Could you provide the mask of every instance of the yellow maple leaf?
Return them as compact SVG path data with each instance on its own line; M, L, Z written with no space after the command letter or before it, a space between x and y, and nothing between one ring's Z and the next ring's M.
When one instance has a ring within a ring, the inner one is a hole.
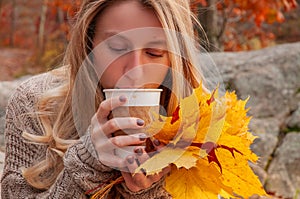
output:
M138 167L135 172L136 173L142 170L146 172L147 175L151 175L155 174L159 172L164 168L171 164L172 164L176 165L178 169L179 168L183 167L187 169L189 169L196 166L196 164L198 160L197 154L199 153L199 148L195 148L187 150L186 149L177 147L175 149L172 144L172 146L167 146L162 149L162 150L147 161Z
M254 194L263 195L267 195L259 180L257 176L253 172L248 163L248 158L244 155L236 153L234 158L232 158L232 154L227 150L219 149L217 155L222 166L222 171L221 180L223 184L232 188L232 193L233 193L244 198L248 198Z
M232 134L232 135L236 134L241 134L247 131L248 129L248 125L250 121L251 117L248 117L247 114L248 109L245 109L246 104L248 100L249 99L243 100L238 100L237 97L234 92L230 93L228 92L227 91L225 95L227 108L226 113L226 120L231 126L228 130L227 134Z
M220 180L220 173L217 168L213 165L209 164L205 159L198 159L197 166L189 169L183 168L179 168L173 167L171 173L166 179L166 190L171 193L172 197L176 199L176 198L181 199L189 199L194 198L209 199L216 198L222 190L227 190L227 192L231 192L231 188L224 186Z
M171 193L174 198L215 198L222 193L224 197L229 197L240 196L246 198L254 194L265 195L266 194L260 182L249 166L248 161L256 162L257 156L250 150L250 146L255 138L248 130L248 125L251 118L247 116L248 109L244 108L248 99L244 100L238 100L234 92L226 92L225 96L219 97L217 89L210 93L205 92L200 86L194 90L192 95L182 100L174 113L171 117L160 116L158 120L154 121L152 125L149 129L149 134L167 145L165 149L155 155L144 163L140 165L136 171L144 169L151 174L161 171L161 169L170 164L173 165L171 173L166 180L166 189ZM156 134L151 134L151 132L159 132Z
M170 143L168 142L173 139L177 134L180 128L181 120L178 120L172 123L172 117L159 116L156 120L153 121L151 125L147 128L146 133L149 137L153 137L161 141L162 143L166 144Z
M171 143L176 145L178 141L183 140L188 141L192 141L196 135L196 131L198 124L200 114L198 106L198 97L194 94L186 98L182 99L180 105L176 109L172 116L172 117L157 116L150 126L147 128L146 132L148 136L152 136L157 139L166 144ZM180 119L184 117L184 120Z

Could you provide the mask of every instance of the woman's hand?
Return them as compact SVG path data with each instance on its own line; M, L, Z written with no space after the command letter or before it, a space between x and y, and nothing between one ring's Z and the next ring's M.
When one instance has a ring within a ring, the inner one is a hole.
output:
M138 165L144 162L149 158L149 154L145 152L145 147L140 145L145 143L147 137L145 134L141 133L130 135L113 136L113 133L122 129L142 129L144 126L144 121L138 118L132 117L119 117L108 119L108 117L112 110L124 104L127 99L123 95L118 98L112 98L105 100L100 104L96 114L93 117L91 121L91 136L94 147L97 152L99 161L101 161L104 165L121 170L123 176L127 187L134 192L150 187L154 183L160 180L162 176L169 172L170 168L168 167L158 174L146 176L143 172L133 174ZM126 157L127 158L122 158L116 155L116 150L126 146L131 146L133 145L137 145L133 154ZM155 150L159 150L162 146L157 140L154 143Z
M128 156L126 159L126 163L128 170L128 172L122 171L122 175L125 181L126 185L131 191L136 192L149 187L154 183L158 181L164 176L168 173L170 172L170 166L165 168L160 172L156 174L152 175L147 175L143 172L141 172L133 174L138 166L144 162L149 158L149 154L141 147L137 147L135 150L136 155L135 156ZM154 143L153 142L156 151L157 151L164 146L160 144L158 140L155 140Z
M126 167L126 160L115 155L115 150L121 148L125 146L136 145L142 145L146 140L146 135L142 133L138 134L119 136L113 137L113 133L118 130L123 129L143 129L144 121L138 118L130 117L118 117L107 120L109 115L113 109L122 105L128 100L123 96L118 97L120 98L112 98L105 100L100 104L96 114L93 117L91 121L91 134L92 142L96 151L98 155L98 159L105 165L114 168L118 168L120 169Z

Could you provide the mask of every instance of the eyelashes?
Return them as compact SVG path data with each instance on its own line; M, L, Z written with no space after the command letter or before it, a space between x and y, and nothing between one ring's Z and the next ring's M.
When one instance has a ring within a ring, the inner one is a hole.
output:
M114 38L109 38L106 42L108 48L111 52L119 55L129 53L134 50L133 46L125 39L124 39L121 37L112 37ZM146 47L142 49L142 53L147 56L151 58L159 58L164 57L167 51L164 46L160 43L165 43L166 42L158 41L151 41L148 43L152 43L148 45L154 46L152 47L148 46L150 47L144 46ZM153 43L158 43L160 44L155 45L155 47Z
M144 53L151 57L158 57L156 58L163 57L165 55L166 51L161 49L155 48L145 48L147 49L143 49ZM121 54L130 52L130 48L126 46L117 44L108 44L108 48L114 53Z
M147 54L152 57L163 57L166 51L160 49L152 48L148 48L146 49L145 50L146 54Z
M128 51L129 51L129 48L127 44L119 41L108 41L107 44L108 47L111 51L121 53Z

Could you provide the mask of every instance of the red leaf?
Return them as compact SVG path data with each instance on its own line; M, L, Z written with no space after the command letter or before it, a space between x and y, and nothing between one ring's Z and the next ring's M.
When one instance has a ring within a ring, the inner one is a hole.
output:
M171 124L175 123L179 118L179 114L180 106L177 106L177 107L173 113L172 116Z
M201 148L206 150L206 151L208 155L207 158L208 156L208 161L209 163L214 162L217 164L220 169L221 174L222 172L222 167L215 153L215 151L218 147L215 143L211 142L207 142L203 144Z
M222 167L215 153L215 151L218 147L219 146L212 142L207 142L205 143L192 143L191 146L195 146L205 150L208 155L207 158L208 156L208 161L209 163L214 162L217 164L220 169L221 174L222 172Z
M232 147L229 147L224 145L220 145L216 148L222 148L227 150L231 152L232 156L235 157L234 155L234 151L235 151L241 154L242 156L243 154L241 152L236 149Z
M217 148L222 148L227 150L231 152L232 156L235 158L234 152L236 152L242 155L243 155L240 151L232 147L230 147L223 145L217 145L216 143L212 142L198 143L194 143L194 141L191 145L191 146L195 146L199 148L204 149L208 155L207 158L209 163L213 162L217 164L220 169L221 174L222 172L222 167L217 157L215 152Z
M211 103L215 101L214 95L216 90L217 89L215 89L212 94L210 98L206 101L209 106L210 106Z

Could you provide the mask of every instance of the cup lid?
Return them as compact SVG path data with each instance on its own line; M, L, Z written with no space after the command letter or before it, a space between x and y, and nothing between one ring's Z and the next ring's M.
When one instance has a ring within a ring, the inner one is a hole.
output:
M118 97L122 95L126 96L127 100L125 104L122 106L158 106L160 101L160 94L162 90L163 89L104 89L105 97L108 99L114 97Z

